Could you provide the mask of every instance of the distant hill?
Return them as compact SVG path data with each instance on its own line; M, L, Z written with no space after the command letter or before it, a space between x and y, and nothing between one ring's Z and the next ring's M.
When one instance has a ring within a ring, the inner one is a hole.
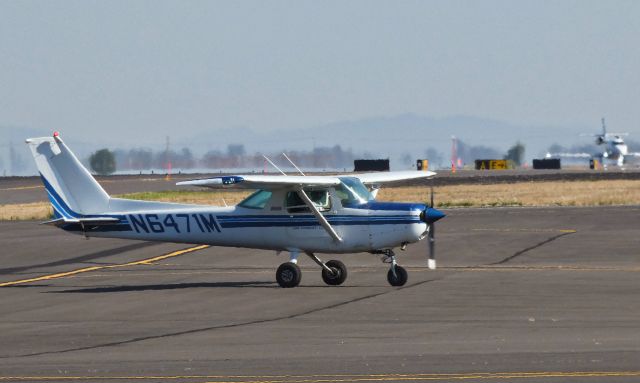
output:
M497 120L468 116L454 116L437 118L413 114L402 114L394 116L386 116L335 122L314 127L292 130L279 130L268 134L251 132L248 128L240 131L229 130L217 136L229 141L242 142L247 146L247 150L269 150L294 149L298 147L326 146L338 144L366 157L377 158L391 158L393 168L407 167L406 158L416 159L425 157L426 152L430 147L440 153L446 164L450 158L451 136L455 136L467 144L492 148L499 152L503 153L518 140L525 144L527 160L542 155L552 142L579 142L578 133L590 130L584 127L542 127L520 126Z
M382 116L333 122L299 129L257 132L247 127L236 127L214 130L203 130L198 133L185 133L171 136L172 149L177 150L187 146L195 155L200 156L211 150L225 150L229 144L243 144L248 153L276 153L282 151L307 151L317 147L332 147L339 144L345 150L350 149L359 158L390 158L392 169L405 169L412 166L416 159L432 157L432 164L450 165L451 136L455 136L469 146L482 146L491 153L505 153L509 147L519 140L526 146L525 158L529 160L543 155L551 144L556 143L566 146L590 143L584 137L580 138L578 134L597 130L597 123L592 127L576 126L570 127L517 125L499 120L470 116L452 116L439 118L407 113L393 116ZM9 158L9 144L13 145L16 152L25 157L26 167L21 173L36 174L23 139L27 137L49 135L50 131L17 127L0 126L0 174L11 169ZM162 139L151 142L131 142L122 137L114 137L112 142L93 142L91 135L81 137L64 136L66 142L71 145L81 159L85 159L94 151L103 147L127 149L138 147L163 150Z

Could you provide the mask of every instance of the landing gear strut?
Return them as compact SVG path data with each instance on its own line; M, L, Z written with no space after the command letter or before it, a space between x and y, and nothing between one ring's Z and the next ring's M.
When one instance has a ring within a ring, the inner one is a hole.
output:
M332 272L327 272L323 267L322 274L322 278L324 282L328 285L340 285L346 280L347 276L347 269L345 265L341 261L335 260L331 260L326 263L326 266L330 268Z
M308 252L306 254L317 264L322 268L322 279L327 285L336 286L344 283L347 277L347 268L341 261L335 260L331 260L325 263L312 253ZM291 252L290 257L290 261L280 265L276 273L276 279L279 285L284 288L291 288L299 285L301 278L301 271L297 264L298 252Z
M346 280L347 276L347 269L345 265L340 261L336 260L331 260L325 263L320 260L315 254L308 252L307 255L322 268L322 278L324 282L328 285L336 286L342 284Z
M408 274L405 268L398 265L395 258L395 254L392 249L382 250L382 254L384 254L383 261L385 263L390 263L390 268L387 274L387 278L389 285L398 287L405 285L408 279Z

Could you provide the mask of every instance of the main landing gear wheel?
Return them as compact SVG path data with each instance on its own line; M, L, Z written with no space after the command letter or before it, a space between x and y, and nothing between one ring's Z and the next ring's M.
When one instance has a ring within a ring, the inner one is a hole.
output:
M391 286L395 286L397 287L405 285L408 279L408 274L405 268L397 265L393 265L389 270L387 276L388 281Z
M292 288L298 286L301 280L301 270L295 263L287 262L280 265L276 273L276 279L279 285L284 288Z
M322 271L322 278L324 282L328 285L340 285L346 280L347 276L347 269L345 265L341 261L335 260L331 260L326 262L326 266L332 271L331 273L327 270L323 268Z

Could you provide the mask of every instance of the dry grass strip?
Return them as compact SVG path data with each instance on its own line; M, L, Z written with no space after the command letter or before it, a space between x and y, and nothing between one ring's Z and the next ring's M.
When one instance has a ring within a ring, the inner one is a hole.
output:
M443 207L479 207L502 206L597 206L620 205L640 205L640 180L604 180L602 181L587 181L565 182L560 181L546 182L532 182L479 185L454 185L435 188L435 198L436 206ZM391 201L429 201L430 190L425 187L400 187L394 188L381 189L377 199Z
M16 204L0 205L0 221L17 220L43 220L48 219L52 214L52 208L50 203L46 202L35 202L37 203Z

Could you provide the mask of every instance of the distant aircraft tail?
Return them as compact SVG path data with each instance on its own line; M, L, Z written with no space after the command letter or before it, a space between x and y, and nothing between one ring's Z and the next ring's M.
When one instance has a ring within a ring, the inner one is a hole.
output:
M47 193L53 207L56 218L66 221L71 220L77 220L87 215L93 215L108 212L110 197L64 143L56 132L53 137L32 138L26 140L31 150Z

